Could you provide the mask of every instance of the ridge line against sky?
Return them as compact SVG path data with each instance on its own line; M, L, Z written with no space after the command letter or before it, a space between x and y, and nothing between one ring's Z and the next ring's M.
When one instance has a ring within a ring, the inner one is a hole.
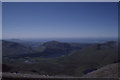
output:
M0 0L3 2L119 2L120 0Z

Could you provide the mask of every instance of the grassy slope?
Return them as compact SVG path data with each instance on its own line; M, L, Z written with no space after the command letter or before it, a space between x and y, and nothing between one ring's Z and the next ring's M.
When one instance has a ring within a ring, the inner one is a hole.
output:
M22 54L29 53L32 51L27 47L25 47L25 46L15 42L4 41L3 39L2 44L2 50L3 56L10 56L8 57L12 56L11 57Z

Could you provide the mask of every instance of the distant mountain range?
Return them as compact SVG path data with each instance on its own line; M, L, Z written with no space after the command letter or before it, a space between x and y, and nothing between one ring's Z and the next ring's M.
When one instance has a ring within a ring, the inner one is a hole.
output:
M2 44L2 53L3 57L7 56L5 57L9 56L10 57L18 55L30 53L32 51L27 47L26 47L23 45L16 42L4 41L3 39Z
M70 53L75 50L78 50L85 47L86 45L86 47L90 45L91 44L87 44L79 46L73 43L72 44L66 43L55 41L49 41L42 44L40 44L35 47L34 47L28 43L17 42L16 40L16 42L8 41L3 40L2 42L3 50L3 57L12 57L16 58L23 57L42 57L40 56L47 57L57 57L62 55L66 55ZM33 43L31 44L35 44L37 43Z
M71 76L82 76L87 74L93 71L95 71L104 66L118 62L118 46L117 42L111 41L104 43L94 44L86 45L88 44L83 45L80 47L80 43L78 44L66 43L55 41L49 41L36 48L31 51L31 53L26 53L24 54L18 53L22 55L17 55L17 58L9 58L9 56L7 56L9 59L3 57L4 59L3 61L4 65L9 66L10 66L10 70L9 68L8 72L29 73L33 73L43 75L41 74L56 76L60 75ZM22 46L22 45L14 43L9 43L3 40L4 50L9 50L13 55L12 50L16 50L14 49L19 48L16 52L15 54L20 50L23 51L24 51L24 49L29 52L28 48ZM54 56L47 58L44 56L52 56L50 55L55 55L55 56ZM56 55L56 54L59 55L59 54L63 56L56 57ZM16 46L20 46L18 47L14 47L14 45ZM2 53L4 54L8 53L7 51L6 53ZM78 47L80 48L76 48L77 47ZM5 72L7 72L6 70ZM39 54L41 55L38 55Z

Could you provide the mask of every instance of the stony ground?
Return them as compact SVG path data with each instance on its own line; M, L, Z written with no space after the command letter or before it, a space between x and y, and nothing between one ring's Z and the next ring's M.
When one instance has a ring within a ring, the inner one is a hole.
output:
M17 78L79 78L79 77L65 76L53 76L43 75L33 74L29 74L15 73L2 73L2 77L6 77Z
M94 78L96 80L98 79L96 78L108 78L108 80L118 80L118 75L119 77L120 72L117 72L120 70L118 70L120 63L119 64L117 63L109 65L108 65L101 68L97 70L87 74L82 77L78 77L66 76L53 76L43 75L33 74L29 74L15 73L2 73L2 77L6 79L1 79L4 80L10 80L9 78L15 78L11 80L17 80L18 79L24 80L23 79L23 78L29 80L35 80L33 79L37 80L41 79L39 80L86 80L88 77L89 79L88 80L90 80L90 78ZM100 79L102 80L104 79ZM109 79L110 78L112 79Z
M120 64L117 63L115 64L108 65L97 70L87 74L88 75L83 76L83 78L102 78L100 77L105 78L118 78L120 72L118 72L119 70L118 69Z

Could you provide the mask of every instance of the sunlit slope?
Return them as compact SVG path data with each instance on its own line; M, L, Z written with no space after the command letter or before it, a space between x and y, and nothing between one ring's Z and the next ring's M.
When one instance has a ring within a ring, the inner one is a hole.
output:
M83 78L99 78L103 77L108 78L118 78L120 72L118 72L119 70L118 71L119 65L118 63L114 63L116 64L111 64L103 67L95 71L89 73L83 76Z

